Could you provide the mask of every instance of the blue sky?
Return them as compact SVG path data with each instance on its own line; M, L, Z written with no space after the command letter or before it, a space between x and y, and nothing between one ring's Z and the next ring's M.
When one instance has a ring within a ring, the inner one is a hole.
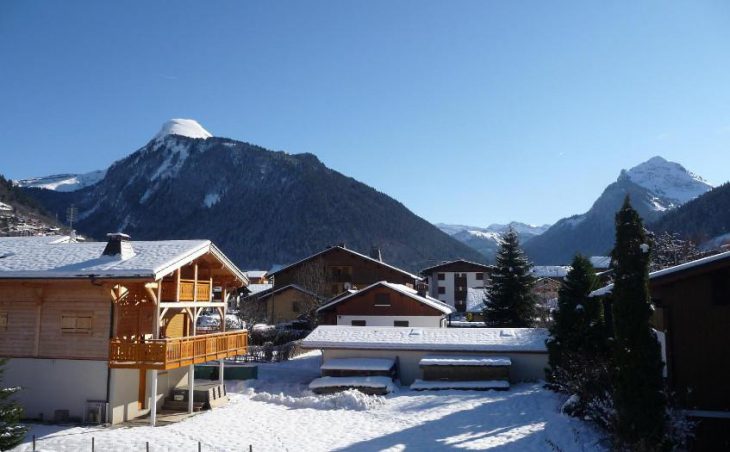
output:
M541 224L584 211L620 171L658 154L678 162L716 184L730 180L730 2L595 2L492 1L456 2L395 1L265 2L49 2L0 1L0 172L11 178L99 169L143 146L169 117L194 118L215 135L234 138L293 153L313 152L327 165L391 195L428 220L479 225L514 220Z

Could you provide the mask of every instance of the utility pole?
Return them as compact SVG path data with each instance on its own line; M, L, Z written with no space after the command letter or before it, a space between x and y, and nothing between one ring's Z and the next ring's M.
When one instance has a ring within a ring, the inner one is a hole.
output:
M66 219L69 226L69 228L73 230L73 224L76 220L77 218L78 210L73 203L66 210Z

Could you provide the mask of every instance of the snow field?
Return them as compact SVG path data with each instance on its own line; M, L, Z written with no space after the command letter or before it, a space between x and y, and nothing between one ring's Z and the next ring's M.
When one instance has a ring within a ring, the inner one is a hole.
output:
M251 444L254 451L346 451L401 450L418 451L454 449L473 450L542 451L557 447L562 451L602 450L599 434L586 423L559 413L565 398L545 390L539 383L514 385L510 391L459 391L415 392L406 388L384 397L369 396L352 391L315 397L305 386L319 375L320 356L317 351L288 362L261 365L259 369L260 380L228 384L231 402L226 406L194 416L182 422L162 427L73 427L34 425L30 433L38 437L37 450L58 452L90 450L91 438L95 439L96 451L145 451L145 441L150 442L150 451L195 451L200 440L203 451L245 451ZM29 440L15 450L31 451Z

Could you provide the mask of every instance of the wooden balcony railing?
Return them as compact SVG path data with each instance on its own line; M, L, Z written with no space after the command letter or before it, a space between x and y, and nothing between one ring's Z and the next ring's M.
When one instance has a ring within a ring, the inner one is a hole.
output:
M194 280L182 279L180 282L180 301L184 301L189 302L194 300L194 293L197 293L195 300L200 301L211 301L211 285L209 280L198 280L196 289ZM163 281L162 286L162 297L164 301L171 301L175 300L176 288L175 281Z
M222 359L247 353L248 333L244 331L226 332L184 337L141 341L134 341L122 339L114 339L110 340L109 359L109 367L116 368L156 369L161 370L173 369L187 365Z

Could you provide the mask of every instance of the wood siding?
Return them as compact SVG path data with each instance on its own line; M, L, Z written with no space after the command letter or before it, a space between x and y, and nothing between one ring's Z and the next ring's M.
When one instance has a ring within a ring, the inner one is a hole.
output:
M432 316L441 317L446 314L432 307L419 302L399 292L387 287L376 287L363 293L358 293L322 313L321 320L330 324L336 324L336 316L348 315L355 316ZM390 306L375 306L378 304L377 299L379 295L387 295L390 300ZM334 323L328 323L334 321Z
M26 283L14 283L5 281L0 283L0 310L8 314L8 327L0 332L0 356L19 357L33 357L67 359L107 359L111 312L111 296L109 291L88 281L66 282L50 285ZM63 315L76 314L91 317L91 332L63 332L61 320Z
M713 302L712 277L718 270L665 284L652 284L652 297L660 307L655 317L656 327L664 327L667 334L667 355L669 383L685 407L690 409L713 410L730 410L730 392L727 387L730 376L730 304L721 305ZM721 277L728 277L727 269Z
M416 281L414 278L385 265L338 248L332 248L331 250L295 266L280 271L275 274L274 280L275 288L285 287L287 285L301 283L298 279L298 275L303 267L309 265L323 265L327 274L331 273L326 269L336 267L351 268L351 281L343 281L341 276L327 281L325 293L318 294L327 297L331 297L337 295L344 289L343 284L346 282L351 283L357 288L362 289L378 281L387 281L407 285L414 286ZM332 290L334 286L338 287L336 291Z

